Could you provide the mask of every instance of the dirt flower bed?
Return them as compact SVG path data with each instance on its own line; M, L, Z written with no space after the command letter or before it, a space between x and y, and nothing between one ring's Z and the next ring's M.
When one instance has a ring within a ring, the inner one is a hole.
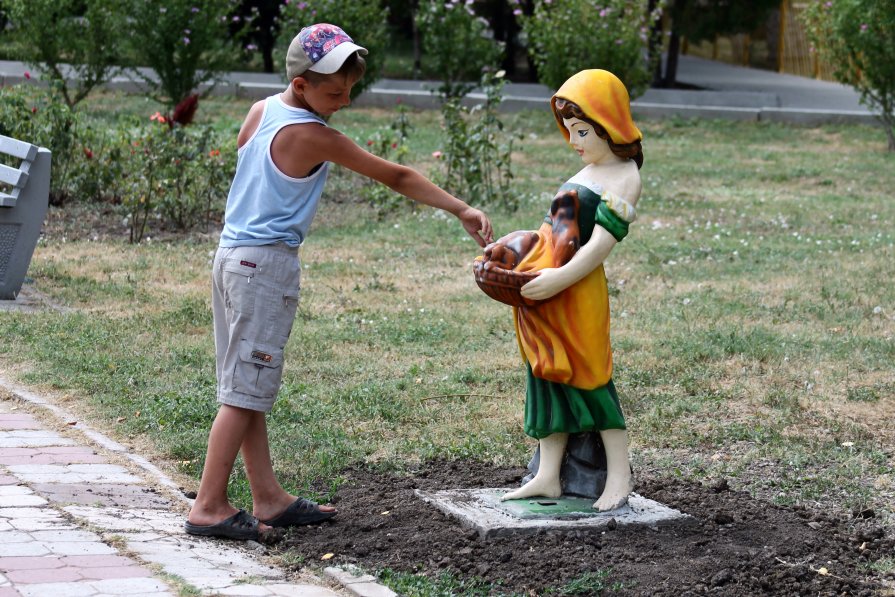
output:
M390 570L434 577L447 572L460 579L479 580L476 593L541 595L546 593L575 594L575 580L604 570L603 593L629 595L682 595L721 594L731 596L778 595L874 595L882 593L885 579L874 577L871 563L880 558L891 557L895 543L872 518L852 517L839 518L805 508L781 508L731 489L725 481L707 486L663 478L637 478L640 494L683 511L692 518L654 527L622 527L592 532L543 532L537 535L484 539L415 497L412 490L513 486L524 471L465 462L432 462L406 477L358 469L346 472L347 481L334 497L340 513L332 522L291 532L282 548L312 564L328 553L327 565L357 565L369 571ZM592 594L593 588L579 590L578 594Z

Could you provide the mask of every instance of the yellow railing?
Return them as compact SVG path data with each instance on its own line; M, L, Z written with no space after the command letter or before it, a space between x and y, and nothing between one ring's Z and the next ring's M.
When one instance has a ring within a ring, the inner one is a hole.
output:
M766 24L750 34L742 34L731 36L719 36L712 42L697 44L682 43L682 53L739 65L770 69L783 73L834 81L832 68L811 51L804 25L800 17L809 2L796 0L781 0L779 8L771 15Z

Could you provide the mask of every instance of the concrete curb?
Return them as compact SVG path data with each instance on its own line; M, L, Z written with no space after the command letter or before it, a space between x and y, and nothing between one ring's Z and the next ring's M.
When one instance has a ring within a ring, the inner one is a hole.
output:
M877 115L859 105L856 92L837 84L770 72L690 59L682 62L679 78L682 82L695 83L705 89L649 89L632 103L632 110L638 117L655 118L680 117L743 121L776 122L813 126L830 123L851 123L883 126ZM382 79L371 86L353 103L358 106L392 108L398 103L418 109L437 109L441 104L431 90L437 88L438 82ZM248 72L227 73L211 91L214 96L232 96L244 99L259 100L281 91L286 84L280 75ZM524 83L507 83L500 107L501 112L513 112L529 109L547 111L552 90L543 85ZM0 85L11 85L25 82L40 85L38 77L25 78L26 65L17 62L0 61ZM141 82L127 75L119 75L107 84L106 88L131 93L142 93ZM475 89L465 97L464 103L469 106L482 103L486 96ZM688 76L686 68L693 69Z
M164 509L130 507L110 508L74 501L71 505L49 507L72 521L57 530L51 528L43 533L68 534L90 547L83 535L98 533L102 540L116 548L122 556L114 556L107 545L97 543L103 558L120 560L128 571L139 565L160 568L165 573L150 588L159 596L183 593L183 586L197 588L202 595L325 597L339 597L311 572L303 573L303 582L289 582L272 566L255 561L254 552L263 553L266 548L252 542L237 543L192 537L182 532L183 513ZM88 441L63 440L68 446L93 445L126 460L141 470L151 486L163 487L166 498L175 498L186 507L193 501L184 496L181 487L150 461L80 421L74 413L0 374L0 388L30 405L46 412L63 428L78 430ZM377 582L376 577L361 574L356 570L331 567L325 570L325 577L338 584L346 593L360 597L395 597L395 593ZM28 500L45 508L52 499L47 492L49 487L67 487L61 482L55 486L36 481L14 482L12 488L0 491L0 511L12 517L15 511L3 500L17 500L13 506L21 506ZM88 591L94 588L87 580L76 582L56 582L57 594L65 595L67 591ZM57 556L48 554L45 565L59 567ZM0 596L5 588L13 588L0 572ZM24 434L41 433L42 446L53 433L28 431ZM49 586L32 580L35 591ZM75 465L71 467L103 466L120 469L113 465ZM53 424L41 423L40 428L52 429ZM0 413L8 410L0 400ZM166 584L172 584L174 592L169 594ZM6 532L0 528L0 545ZM33 568L37 565L29 561L22 564ZM13 570L12 574L21 576L24 572ZM232 569L234 574L226 576L226 569ZM12 478L4 477L7 487ZM105 581L96 581L101 589ZM118 546L123 540L127 547ZM60 470L67 467L52 466ZM34 516L23 512L21 516ZM77 530L79 524L85 531Z
M32 392L26 388L0 376L0 387L4 388L29 403L49 411L60 420L67 422L69 427L80 431L91 440L103 448L115 453L128 460L146 472L161 485L170 490L172 494L186 504L191 504L193 501L184 496L180 487L169 477L157 467L143 457L129 452L127 448L79 421L77 416L53 403L49 400Z
M397 597L397 594L390 589L378 583L376 577L361 572L353 567L328 567L324 569L325 575L341 584L345 589L358 597Z

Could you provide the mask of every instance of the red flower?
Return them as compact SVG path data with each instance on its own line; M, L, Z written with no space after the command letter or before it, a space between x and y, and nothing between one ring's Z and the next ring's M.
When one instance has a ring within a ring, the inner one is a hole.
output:
M87 159L92 159L93 157L93 153L89 148L85 147L83 149L84 154Z
M368 140L367 142L367 146L372 146L374 143L374 141L372 140Z
M29 71L24 71L24 75L25 79L31 79L31 75Z
M394 149L397 148L398 146L397 142L393 142L390 147Z
M155 121L157 120L160 123L164 123L166 122L166 118L159 111L155 111L157 112L151 116L150 115L150 120Z
M215 149L210 151L209 154L210 157L215 157L220 156L220 151Z
M33 114L37 113L38 109L36 106L34 107L32 107L32 114Z

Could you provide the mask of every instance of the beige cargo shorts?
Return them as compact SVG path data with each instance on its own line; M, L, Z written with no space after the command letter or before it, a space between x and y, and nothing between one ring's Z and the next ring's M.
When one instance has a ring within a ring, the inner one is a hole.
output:
M298 250L283 244L218 248L213 264L212 281L212 302L216 356L217 398L219 403L269 413L274 403L282 380L285 346L291 333L299 297L301 268Z

